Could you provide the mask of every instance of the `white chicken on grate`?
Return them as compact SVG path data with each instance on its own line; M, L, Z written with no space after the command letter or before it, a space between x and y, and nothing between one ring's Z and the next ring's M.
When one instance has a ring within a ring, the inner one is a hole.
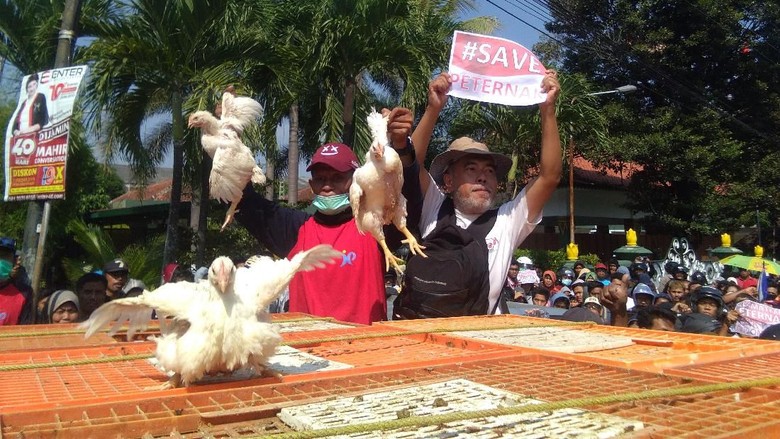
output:
M282 341L267 312L267 307L288 285L295 273L320 268L341 259L342 254L328 245L320 245L295 255L292 259L273 260L267 257L255 257L248 259L246 267L236 268L231 260L224 256L216 258L209 268L208 279L194 283L185 281L165 284L152 291L145 291L139 296L114 300L101 306L79 327L87 329L85 337L89 337L105 325L115 321L110 333L114 334L125 321L129 321L127 336L129 341L137 331L145 329L152 315L152 310L156 310L160 320L161 336L153 338L157 345L156 356L158 363L167 371L173 372L173 376L162 388L186 386L208 374L233 371L249 366L258 373L267 372L269 359Z

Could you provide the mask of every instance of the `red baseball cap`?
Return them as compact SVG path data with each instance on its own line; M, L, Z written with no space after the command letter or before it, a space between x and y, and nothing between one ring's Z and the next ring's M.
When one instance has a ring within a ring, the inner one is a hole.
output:
M310 164L305 170L310 171L314 165L322 163L340 172L345 172L359 168L359 164L356 156L349 146L339 143L328 143L321 146L315 153Z
M596 264L595 267L596 270L601 269L607 270L608 267L604 264L600 262Z

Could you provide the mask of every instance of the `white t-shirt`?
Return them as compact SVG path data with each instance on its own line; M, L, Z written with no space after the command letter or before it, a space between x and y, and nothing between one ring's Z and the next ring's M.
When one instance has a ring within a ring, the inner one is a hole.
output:
M488 252L489 282L490 286L488 309L484 310L486 314L494 308L500 296L514 251L542 220L542 213L532 221L528 221L528 207L525 199L527 185L514 199L500 206L495 224L486 237ZM433 231L436 225L439 210L446 196L428 174L429 184L423 203L420 226L422 239ZM456 224L460 227L465 229L481 215L473 215L463 214L455 208ZM496 315L501 313L500 307L496 307Z

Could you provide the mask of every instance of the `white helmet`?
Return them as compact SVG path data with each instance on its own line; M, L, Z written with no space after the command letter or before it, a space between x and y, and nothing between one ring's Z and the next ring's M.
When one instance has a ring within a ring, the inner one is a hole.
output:
M517 259L517 261L520 265L521 270L522 269L532 269L533 267L533 262L529 257L525 256L522 256Z

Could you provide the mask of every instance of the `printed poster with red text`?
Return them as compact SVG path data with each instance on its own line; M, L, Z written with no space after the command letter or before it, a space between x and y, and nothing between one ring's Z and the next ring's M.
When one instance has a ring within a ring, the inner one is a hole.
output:
M74 66L70 67L48 70L25 76L21 82L19 102L6 129L4 163L5 188L4 201L59 199L65 198L65 182L70 122L73 107L81 81L87 71L87 66Z
M540 88L546 69L532 52L519 44L507 39L459 31L455 31L450 55L449 70L453 83L448 95L477 101L516 106L527 106L544 102L546 95Z

